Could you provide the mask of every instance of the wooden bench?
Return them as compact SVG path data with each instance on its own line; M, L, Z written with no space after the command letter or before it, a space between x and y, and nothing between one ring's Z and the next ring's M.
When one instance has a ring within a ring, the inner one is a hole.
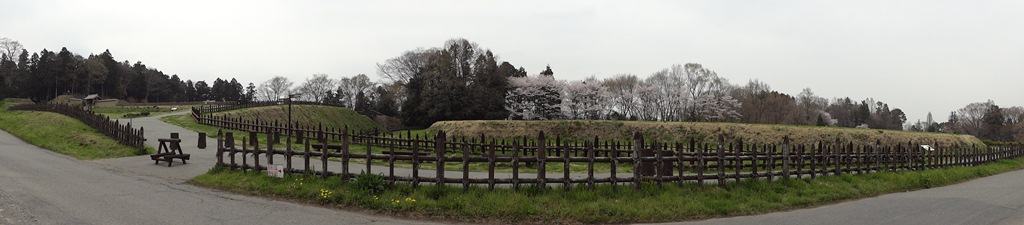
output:
M399 155L410 156L414 155L413 152L407 151L396 151L392 152L391 150L385 150L384 149L383 154L389 155L393 153L395 155ZM422 157L424 156L428 156L432 153L428 151L421 151L417 153L417 154Z
M328 144L327 147L328 150L333 150L337 152L341 152L341 145L339 144ZM312 144L308 146L318 151L323 151L324 145L318 144Z
M181 149L180 144L181 140L176 138L170 139L158 139L159 142L158 153L150 155L151 159L155 161L155 164L158 164L162 161L166 161L169 167L171 166L174 159L180 159L182 162L182 164L186 164L186 160L190 160L190 154L184 154Z

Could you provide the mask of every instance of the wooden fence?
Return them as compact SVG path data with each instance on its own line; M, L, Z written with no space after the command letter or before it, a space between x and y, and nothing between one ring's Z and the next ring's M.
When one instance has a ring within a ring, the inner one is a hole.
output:
M142 127L135 129L130 124L121 124L116 121L112 121L107 117L92 113L79 107L62 104L22 104L9 107L9 110L18 110L43 111L59 113L79 120L102 133L116 140L122 144L136 148L143 149L146 140L143 135L144 131Z
M171 106L194 105L235 105L238 103L234 101L202 101L180 102L159 102L135 103L124 101L119 101L117 105L120 106Z
M229 105L218 105L214 106L212 105L193 107L192 109L194 117L195 115L197 118L205 114L216 112L226 111L247 108L267 106L278 105L287 105L288 103L284 101L258 101L260 102L255 102L243 104ZM342 107L341 105L325 104L326 103L303 101L292 101L291 104L294 105L322 105Z
M528 139L508 141L483 137L479 139L448 138L443 131L430 138L353 134L345 130L332 134L324 130L317 130L316 134L297 139L303 144L303 149L293 149L289 143L284 149L274 149L272 137L262 149L258 141L250 141L257 133L249 132L249 142L243 137L241 146L237 146L234 134L230 132L218 135L217 164L231 169L263 170L277 158L284 160L285 174L315 174L324 178L335 177L344 181L351 180L359 169L366 173L381 173L391 182L409 182L414 188L423 183L461 185L466 190L472 185L484 185L493 190L496 185L509 185L518 190L521 185L561 186L566 190L575 185L585 185L592 190L596 184L629 185L639 189L644 183L702 184L714 182L721 186L747 179L775 180L781 177L809 177L905 170L919 170L959 166L972 166L1001 159L1019 157L1024 152L1020 145L1002 147L946 146L927 151L914 143L892 146L857 146L839 140L808 145L791 144L786 139L777 144L760 144L728 143L720 136L717 143L697 143L692 139L686 143L665 143L645 141L638 132L631 141L614 142L598 140L575 142L552 140L542 133ZM251 126L247 129L265 131L269 138L278 128L253 124L227 123L231 126ZM586 166L585 172L572 172L571 165ZM511 173L497 173L496 167L511 167ZM350 166L353 160L365 161L365 169L358 165ZM373 171L374 164L383 167L385 171ZM293 159L300 160L298 166L293 165ZM422 169L425 164L434 169ZM338 135L332 142L331 135ZM594 171L599 165L602 171Z
M225 115L219 116L210 115L211 113L246 108L285 104L280 102L258 102L250 104L223 106L201 106L192 108L192 116L198 124L208 125L221 128L251 132L262 133L268 133L274 137L276 143L281 136L295 136L297 140L306 137L312 137L320 131L324 131L328 140L336 141L340 141L343 131L348 128L329 127L325 127L321 124L315 127L297 122L293 122L290 130L286 121L272 120L247 120L240 117L230 118ZM293 104L308 105L325 105L325 104L314 102L306 102L294 101ZM380 131L375 130L371 131L358 131L362 133L371 133L376 134Z

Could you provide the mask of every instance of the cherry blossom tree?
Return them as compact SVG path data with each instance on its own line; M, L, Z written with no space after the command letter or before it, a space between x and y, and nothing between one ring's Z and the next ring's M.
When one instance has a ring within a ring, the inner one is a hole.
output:
M592 77L586 80L570 82L565 85L562 92L562 108L565 118L570 119L604 119L608 113L607 109L609 108L611 95L606 87L601 86L599 82Z
M516 77L509 78L511 88L505 99L506 103L506 108L510 113L509 119L540 120L559 119L558 111L559 104L546 100L555 97L561 93L550 90L562 90L564 83L554 79L552 76L540 75L538 76Z

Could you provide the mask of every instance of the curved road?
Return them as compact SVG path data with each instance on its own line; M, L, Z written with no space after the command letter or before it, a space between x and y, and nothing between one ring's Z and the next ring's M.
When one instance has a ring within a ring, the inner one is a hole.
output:
M185 181L205 172L213 165L213 149L195 149L196 134L179 127L164 123L155 118L133 119L133 125L146 127L147 145L156 146L156 139L166 137L171 132L179 132L183 140L182 147L194 157L188 164L175 163L173 167L155 164L146 156L90 161L78 160L30 145L0 130L0 224L428 224L420 221L410 221L238 195L187 185ZM1024 171L1015 171L955 185L919 191L893 194L814 208L760 215L668 224L1024 224ZM215 139L208 139L208 146L216 146Z
M189 185L172 173L188 171L172 169L193 169L211 166L192 163L169 168L164 165L155 165L147 156L95 161L82 161L33 146L4 131L0 131L0 224L430 224L426 222L409 221L340 210L336 210L232 194ZM146 175L163 169L162 173L168 173L169 177ZM151 168L151 170L136 171L132 168ZM127 163L131 167L120 167Z

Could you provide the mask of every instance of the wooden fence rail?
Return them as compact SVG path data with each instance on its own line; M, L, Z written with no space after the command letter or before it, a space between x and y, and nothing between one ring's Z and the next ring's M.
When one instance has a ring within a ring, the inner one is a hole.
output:
M242 104L232 104L212 105L200 106L192 108L194 116L199 116L205 114L216 112L226 111L247 108L267 106L278 105L284 105L288 103L284 101L257 101L259 102L254 102ZM325 103L305 101L292 101L291 104L296 105L328 105L332 106L343 107L341 105L325 104Z
M294 123L290 128L285 122L252 120L209 115L209 113L249 107L281 104L274 101L246 105L193 108L193 116L197 123L247 132L239 149L232 132L218 135L217 164L233 169L262 170L276 158L285 161L286 174L316 174L324 178L335 177L347 181L359 172L384 173L389 182L410 182L415 188L423 183L461 185L467 189L472 185L484 185L491 189L498 185L507 185L518 190L522 185L561 186L566 190L575 185L585 185L592 189L596 184L629 185L639 189L644 182L704 185L707 181L723 185L745 179L764 179L769 181L785 177L797 178L885 171L933 169L957 166L971 166L1000 159L1018 157L1024 154L1020 145L1006 147L942 146L932 151L924 150L914 143L886 146L881 145L859 146L840 140L810 144L791 144L788 139L773 143L745 144L741 142L727 143L720 136L717 143L697 143L693 138L686 143L670 143L647 141L638 133L629 141L602 141L599 137L583 141L565 141L558 137L550 138L541 133L534 137L515 139L479 137L447 137L443 131L432 137L373 132L353 132L346 128L311 126ZM299 150L286 143L282 149L273 149L282 136L305 147ZM260 148L257 134L266 134L264 148ZM301 168L294 167L292 161L301 160ZM366 165L353 165L351 160L358 160ZM583 166L587 170L572 169Z
M483 137L479 139L449 138L442 131L432 138L414 138L350 133L343 130L333 142L325 130L318 130L312 138L301 138L303 150L292 149L292 144L285 145L284 149L275 149L272 140L268 138L265 148L260 148L260 143L243 141L241 147L237 146L234 134L229 132L218 137L217 164L232 169L261 170L276 160L285 160L286 174L316 174L324 178L333 177L346 181L354 177L357 171L382 174L391 182L408 182L415 187L425 183L460 185L466 190L472 185L484 185L491 189L498 185L508 185L517 190L523 185L562 186L566 190L575 185L583 185L592 189L597 184L630 185L638 189L646 182L702 185L706 182L715 182L721 186L747 179L775 180L784 177L796 177L870 173L882 171L917 170L976 165L1001 159L1018 157L1024 154L1020 145L1001 147L950 146L927 151L912 143L893 146L857 146L839 141L812 145L795 145L784 139L778 144L762 144L726 143L721 136L717 143L697 143L691 139L688 143L647 142L638 132L631 141L622 143L592 141L574 142L547 139L542 132L530 140L501 142ZM354 159L366 164L364 168L349 167ZM496 171L498 167L511 167L511 173ZM586 167L586 171L572 170L572 165ZM293 167L292 160L302 161L300 168ZM274 129L261 129L271 135ZM374 165L385 168L380 171L374 170ZM557 167L562 171L548 171ZM256 137L254 131L247 137Z
M58 113L74 118L82 122L125 145L141 149L145 147L144 129L141 127L134 129L131 124L121 124L117 121L112 121L108 118L83 109L79 107L62 104L23 104L9 107L9 110L43 111Z

